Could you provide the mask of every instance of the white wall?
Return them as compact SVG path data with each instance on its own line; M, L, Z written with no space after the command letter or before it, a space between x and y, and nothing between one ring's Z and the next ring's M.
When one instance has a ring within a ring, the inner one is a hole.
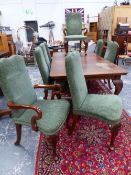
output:
M65 18L65 8L84 8L85 18L85 23L87 23L87 14L89 14L89 16L97 16L104 6L112 6L114 2L114 0L66 0L5 0L7 1L0 0L0 10L2 13L1 20L0 24L4 26L10 26L12 30L14 39L15 42L16 38L16 32L19 27L23 26L24 22L24 21L33 20L37 20L38 22L38 26L42 25L48 22L49 21L54 21L55 23L55 27L53 30L55 40L63 40L62 24L64 24ZM39 28L39 36L41 36L47 39L48 41L49 29L47 28ZM21 29L20 34L23 41L24 43L26 39L25 31ZM90 18L90 21L95 21L98 19L96 18Z

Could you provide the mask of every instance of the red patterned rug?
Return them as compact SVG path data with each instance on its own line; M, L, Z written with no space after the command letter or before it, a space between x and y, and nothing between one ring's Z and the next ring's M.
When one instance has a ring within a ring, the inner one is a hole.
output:
M122 126L121 130L116 138L115 143L115 151L109 151L108 146L110 142L110 132L107 125L105 123L95 119L82 117L76 127L75 131L72 136L68 136L66 126L60 132L60 139L57 145L57 152L59 156L58 160L54 161L52 159L52 150L45 142L44 136L41 133L40 137L37 155L36 160L36 164L35 175L131 175L131 121L127 113L123 109L122 120ZM90 93L95 93L104 94L111 93L110 91L102 82L92 81L91 84L91 88L89 88Z

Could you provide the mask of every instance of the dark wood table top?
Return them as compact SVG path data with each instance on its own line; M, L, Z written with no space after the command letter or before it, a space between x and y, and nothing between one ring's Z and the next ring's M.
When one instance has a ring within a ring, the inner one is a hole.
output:
M107 60L105 60L101 57L97 55L94 53L87 53L86 57L84 54L81 56L81 60L85 77L87 78L85 79L100 79L104 78L108 79L117 77L121 77L121 75L125 75L128 73L127 70L124 69L119 66L112 63ZM61 52L59 52L53 54L53 58L51 67L50 76L52 79L57 80L66 79L65 61L65 53Z

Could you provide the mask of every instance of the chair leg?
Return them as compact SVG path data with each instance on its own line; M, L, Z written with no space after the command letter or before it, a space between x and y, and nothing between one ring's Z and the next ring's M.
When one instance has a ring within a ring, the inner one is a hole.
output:
M72 125L69 129L68 133L70 136L73 132L76 126L76 124L80 118L81 117L77 115L73 115L73 118Z
M19 145L21 140L21 136L22 126L21 124L16 124L16 132L17 138L15 144L15 145Z
M53 160L56 156L57 158L56 150L57 140L58 142L59 136L57 135L52 135L48 137L46 137L47 142L52 146L53 150Z
M84 41L85 47L85 55L87 55L87 51L88 43L87 41Z
M112 89L110 81L110 79L106 80L108 81L108 85L109 89Z
M68 52L68 42L64 42L64 47L66 55Z
M45 94L44 99L47 99L48 95L48 90L45 90L44 93Z
M111 139L110 146L110 150L114 150L114 142L117 135L121 127L121 123L119 123L115 125L110 127L111 133Z

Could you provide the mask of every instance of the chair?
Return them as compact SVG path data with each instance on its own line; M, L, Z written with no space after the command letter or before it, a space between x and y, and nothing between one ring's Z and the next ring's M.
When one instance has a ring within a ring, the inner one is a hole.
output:
M40 45L42 46L37 46L37 48L35 48L35 56L37 64L39 68L42 79L44 84L49 84L47 85L52 84L54 83L52 79L49 77L51 64L49 58L47 54L46 49L44 44ZM44 92L45 92L45 97L43 98L47 99L48 95L48 90L50 89L46 88Z
M103 44L103 42L104 44L103 39L98 39L100 40L97 40L95 51L95 53L100 56L101 56L102 52Z
M51 100L43 100L37 99L37 97L34 88L33 88L28 74L26 68L23 57L18 55L15 55L5 59L4 58L0 60L0 86L8 102L8 106L11 110L11 117L14 121L16 126L16 132L17 138L15 144L15 145L19 145L20 144L21 136L21 131L22 125L24 125L31 126L34 131L40 131L46 136L48 141L50 141L53 146L53 156L57 155L56 154L56 145L58 137L58 133L59 131L62 127L66 120L69 113L70 106L69 102L63 99L57 100L59 99ZM56 89L60 88L59 85L52 85L52 88ZM44 85L37 85L38 88L44 88Z
M83 29L84 31L85 29L86 28L82 29L82 23L81 14L79 13L68 13L66 16L66 28L64 28L64 32L63 30L65 36L64 37L64 44L66 55L68 51L68 42L71 41L80 41L80 52L81 50L81 45L82 41L84 42L85 46L85 53L86 55L87 47L87 36L84 36L82 33Z
M42 48L46 61L47 64L50 70L52 60L48 47L46 43L44 42L40 44L41 49Z
M78 120L79 116L84 116L86 117L91 116L98 119L98 120L102 120L109 124L111 131L111 136L110 149L113 150L114 148L113 144L121 125L122 102L119 96L114 95L106 95L88 94L88 91L85 79L83 73L82 67L80 59L80 54L77 52L73 52L68 54L65 61L66 61L66 72L70 90L71 95L72 99L73 109L73 123L70 130L70 133L72 133Z
M116 63L117 56L117 52L119 47L118 43L114 41L108 41L107 43L107 47L104 57L104 59L106 59L113 63Z
M113 63L116 64L117 64L117 54L119 46L117 42L113 41L108 41L107 46L106 53L105 51L104 59L108 60ZM111 90L112 88L111 87L110 80L108 80L108 85Z

